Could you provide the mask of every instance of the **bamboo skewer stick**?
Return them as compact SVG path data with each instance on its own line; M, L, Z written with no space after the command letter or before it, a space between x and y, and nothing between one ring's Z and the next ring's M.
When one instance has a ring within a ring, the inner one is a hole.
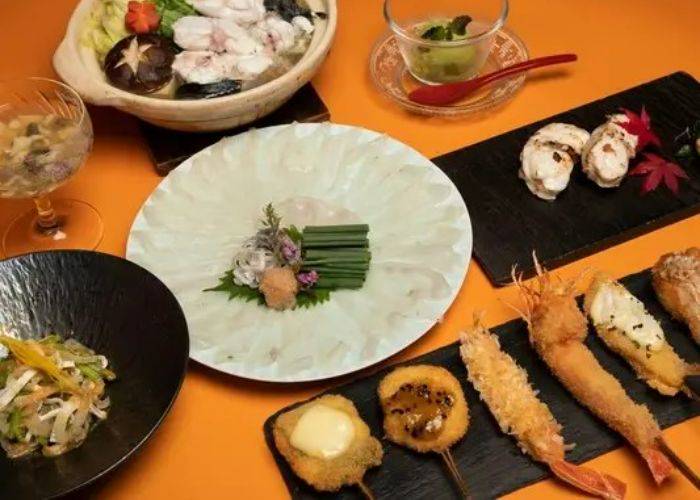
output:
M446 465L459 489L462 495L465 500L470 498L468 492L467 485L457 467L453 457L449 449L445 451L440 453L440 454L444 460Z
M658 438L658 444L663 452L678 469L696 488L700 490L700 478L669 446L663 438Z

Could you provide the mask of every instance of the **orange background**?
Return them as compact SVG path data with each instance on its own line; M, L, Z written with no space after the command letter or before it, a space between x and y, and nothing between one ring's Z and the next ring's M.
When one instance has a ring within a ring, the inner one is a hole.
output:
M571 0L567 1L513 0L508 25L523 38L533 57L562 52L577 52L581 61L564 69L536 73L511 103L482 119L450 121L411 116L382 98L370 83L366 65L373 42L384 30L380 0L339 0L340 20L335 43L314 84L331 110L333 121L384 131L431 157L472 143L680 69L700 77L699 0L658 1L654 0ZM147 446L97 490L101 498L284 498L288 494L263 439L261 428L265 418L279 408L309 396L336 383L282 386L253 383L222 375L193 365L169 417ZM135 119L112 109L90 108L96 131L95 148L85 168L55 195L86 200L100 210L105 223L105 237L98 250L123 256L128 231L138 209L160 181L154 172ZM50 58L61 37L76 0L0 0L0 76L54 76ZM562 268L563 275L573 275L591 265L622 276L652 265L660 254L700 243L700 216L696 216ZM514 316L498 299L515 298L511 289L493 289L476 263L472 264L460 295L441 324L391 361L411 358L455 340L459 328L466 324L474 309L487 309L489 324L497 324ZM593 460L594 467L611 472L628 483L628 498L691 498L699 495L678 473L663 488L655 488L643 463L626 447ZM700 420L694 419L663 432L670 444L696 470L700 470ZM572 495L572 491L549 480L514 493L513 498L549 498ZM0 201L0 231L30 203Z

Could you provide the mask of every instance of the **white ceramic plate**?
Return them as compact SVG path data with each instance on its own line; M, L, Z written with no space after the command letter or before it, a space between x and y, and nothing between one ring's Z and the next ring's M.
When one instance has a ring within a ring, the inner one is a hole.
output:
M472 231L467 209L455 186L434 164L414 150L386 136L364 129L327 123L286 125L247 132L209 147L182 164L164 180L145 203L131 228L126 257L156 274L176 295L185 313L191 336L191 358L217 370L249 379L279 382L310 381L340 376L384 360L414 342L439 321L456 296L466 273L472 251ZM364 222L370 224L370 246L373 258L365 287L357 291L335 291L328 302L309 309L280 312L237 300L227 301L227 294L201 291L218 283L218 277L229 268L238 245L255 232L263 207L271 201L283 217L283 224L298 225Z

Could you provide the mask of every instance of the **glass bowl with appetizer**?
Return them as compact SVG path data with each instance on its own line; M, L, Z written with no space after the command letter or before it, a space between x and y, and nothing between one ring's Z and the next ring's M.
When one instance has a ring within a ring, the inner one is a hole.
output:
M43 78L26 78L0 82L0 198L19 199L33 199L36 207L19 215L6 229L2 237L2 249L7 256L19 255L30 251L69 248L94 249L101 240L104 226L98 213L90 204L78 200L60 199L52 203L47 196L69 181L83 165L92 147L93 133L90 117L79 95L71 88L59 82Z
M414 0L384 0L384 16L397 41L400 52L411 75L421 82L428 84L436 84L463 81L478 75L492 50L495 34L504 26L509 10L508 0L481 0L464 6L459 2L443 0L435 2L422 2Z
M87 102L98 105L111 105L157 125L177 130L198 131L220 130L248 123L273 111L288 99L314 75L328 52L334 35L337 16L335 0L166 0L82 0L74 12L65 37L54 55L54 67L63 80L75 87Z

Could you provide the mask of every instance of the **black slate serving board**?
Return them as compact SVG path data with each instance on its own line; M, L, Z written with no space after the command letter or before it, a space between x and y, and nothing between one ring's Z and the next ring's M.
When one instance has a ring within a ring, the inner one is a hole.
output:
M488 499L500 496L548 477L548 470L521 453L513 439L501 433L495 421L473 388L466 380L466 370L460 359L456 343L452 344L410 361L406 364L427 363L446 367L461 381L470 409L470 425L466 437L453 448L454 459L468 484L473 499ZM564 428L563 434L567 443L576 443L576 447L566 455L569 461L580 463L623 445L623 440L580 406L553 377L528 344L525 324L518 319L492 329L499 336L502 347L527 370L531 382L540 392L540 396ZM365 481L378 499L459 499L459 495L437 455L421 455L382 440L385 452L382 466L368 471ZM681 395L671 398L660 395L640 381L622 359L606 350L595 334L590 333L586 342L601 364L619 379L632 398L647 405L664 428L700 414L700 404ZM655 298L648 270L624 278L623 282L647 307L650 312L660 320L669 341L684 359L694 362L700 361L700 354L686 327L672 320ZM376 393L378 382L391 367L327 392L343 395L352 400L376 437L383 438L382 417ZM277 415L301 403L282 409L264 423L265 437L291 494L294 499L362 498L358 490L348 487L336 494L319 494L294 475L284 459L275 449L271 429ZM649 474L647 467L640 457L637 474Z
M259 128L295 122L319 122L329 120L330 116L328 109L312 85L308 83L292 96L290 100L277 110L265 117L251 124L219 132L203 133L180 132L166 129L142 122L142 131L158 174L164 176L192 155L226 137L240 133L254 127Z
M640 197L641 177L628 177L618 189L603 190L586 178L579 166L575 167L569 187L553 202L543 201L532 195L517 174L520 165L519 154L527 139L539 128L551 122L571 123L591 131L622 106L637 112L645 106L651 116L653 127L661 138L664 153L670 157L677 148L673 138L700 117L700 84L688 73L678 72L548 118L474 145L441 156L433 160L456 184L467 204L473 225L475 257L491 281L497 285L509 284L511 266L516 262L527 277L534 275L530 253L536 248L540 262L551 269L700 212L700 167L697 163L685 169L691 180L681 183L680 195L676 198L662 186L655 192Z

